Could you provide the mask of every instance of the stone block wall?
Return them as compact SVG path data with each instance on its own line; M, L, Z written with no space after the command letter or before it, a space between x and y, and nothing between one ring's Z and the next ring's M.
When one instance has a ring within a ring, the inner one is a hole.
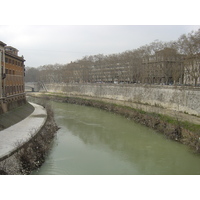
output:
M102 84L47 84L46 87L49 92L56 92L65 93L68 95L77 95L94 97L99 98L106 98L116 100L136 103L149 105L153 106L160 107L172 110L184 112L200 116L200 88L185 87L177 86L166 86L156 85L158 86L150 85L122 85L114 84L110 85Z

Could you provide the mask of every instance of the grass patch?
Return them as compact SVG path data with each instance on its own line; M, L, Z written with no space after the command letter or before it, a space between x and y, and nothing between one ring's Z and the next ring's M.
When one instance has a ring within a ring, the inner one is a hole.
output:
M200 134L200 125L196 124L186 121L181 121L175 118L165 115L154 113L148 113L149 115L153 115L153 116L158 118L163 121L170 124L177 125L181 126L183 128L198 134Z

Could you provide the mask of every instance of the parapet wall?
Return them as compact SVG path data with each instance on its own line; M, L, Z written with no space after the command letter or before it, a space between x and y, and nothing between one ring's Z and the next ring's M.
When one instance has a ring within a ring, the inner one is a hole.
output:
M49 92L65 93L68 95L77 95L94 97L99 98L106 98L110 99L130 102L150 105L164 108L177 111L185 112L189 114L193 114L199 116L200 116L200 88L195 88L172 86L163 86L141 85L121 85L115 84L111 85L99 84L47 84L46 87Z

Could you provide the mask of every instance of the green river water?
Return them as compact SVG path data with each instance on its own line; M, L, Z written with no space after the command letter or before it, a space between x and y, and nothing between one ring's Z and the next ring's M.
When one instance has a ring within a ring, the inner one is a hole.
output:
M50 102L54 111L57 124L60 128L53 142L53 147L41 168L33 173L31 174L40 175L166 175L173 175L200 174L200 156L194 153L187 147L174 141L166 139L164 135L158 133L146 127L128 120L125 118L118 115L94 108L64 103Z

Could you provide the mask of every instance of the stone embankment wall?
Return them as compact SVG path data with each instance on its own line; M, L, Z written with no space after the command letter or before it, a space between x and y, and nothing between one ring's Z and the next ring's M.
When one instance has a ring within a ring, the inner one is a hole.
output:
M49 93L50 92L65 93L68 95L86 96L98 98L106 98L121 101L140 104L153 106L160 107L176 111L179 111L195 115L200 116L200 88L185 87L177 86L164 86L142 85L120 85L116 84L112 85L100 84L47 84L45 85Z

